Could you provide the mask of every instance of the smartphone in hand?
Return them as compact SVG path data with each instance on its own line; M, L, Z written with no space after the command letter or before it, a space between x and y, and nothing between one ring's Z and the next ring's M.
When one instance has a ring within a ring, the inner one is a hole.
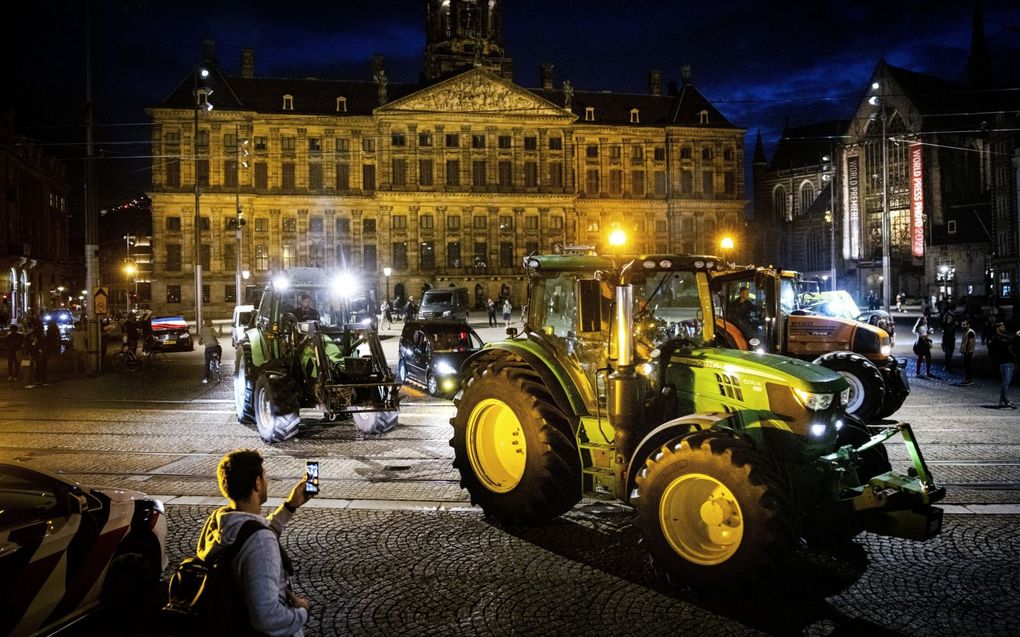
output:
M319 463L316 461L308 461L306 464L306 473L305 494L308 496L312 496L318 494L319 490Z

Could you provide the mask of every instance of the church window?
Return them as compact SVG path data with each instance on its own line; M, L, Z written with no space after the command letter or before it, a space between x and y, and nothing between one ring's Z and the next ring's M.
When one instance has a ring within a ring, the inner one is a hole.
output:
M810 182L805 182L801 185L800 192L800 202L798 214L802 215L807 213L815 199L815 190L814 185Z
M781 185L773 191L773 207L777 219L785 221L790 221L791 219L787 211L787 199L785 190Z

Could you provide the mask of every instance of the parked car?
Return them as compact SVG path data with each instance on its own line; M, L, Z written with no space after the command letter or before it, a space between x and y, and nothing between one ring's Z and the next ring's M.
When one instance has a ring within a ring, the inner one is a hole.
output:
M469 311L469 297L467 288L430 289L424 293L418 312L418 317L422 319L436 319L440 318L451 319L467 320Z
M65 308L55 308L44 311L42 316L43 324L46 325L52 322L56 324L62 341L70 341L70 335L74 328L75 319L71 311Z
M459 390L462 379L460 367L464 360L482 346L483 342L474 330L463 321L437 320L414 320L404 324L398 347L398 379L405 384L412 383L423 386L430 394L451 396Z
M236 348L239 341L243 338L244 332L248 325L251 317L254 312L254 305L238 305L234 308L231 326L231 340L232 346Z
M184 316L153 317L151 322L153 336L165 350L185 350L189 351L194 349L194 340L183 317Z
M88 488L43 472L12 464L0 464L0 635L23 635L52 632L98 607L102 602L129 611L144 603L158 586L160 574L168 562L165 548L167 525L162 503L139 492L113 488Z

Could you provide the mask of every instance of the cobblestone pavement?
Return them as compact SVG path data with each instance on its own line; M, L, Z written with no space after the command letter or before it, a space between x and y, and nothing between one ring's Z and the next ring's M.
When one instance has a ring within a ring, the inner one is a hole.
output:
M838 557L804 553L787 581L717 601L661 583L647 563L625 510L584 503L556 522L539 528L505 528L491 523L471 507L450 463L450 403L407 390L398 429L383 436L363 436L348 423L325 425L308 409L300 437L272 447L261 442L253 429L235 422L230 381L201 386L201 352L172 354L169 370L75 378L57 361L52 386L31 390L0 382L0 462L19 462L91 484L120 485L160 496L168 502L171 563L192 551L203 518L219 499L214 480L215 463L225 451L242 446L257 447L267 456L272 498L283 497L311 458L321 462L322 497L297 515L283 540L299 566L295 584L316 603L308 634L519 634L652 635L696 631L701 634L918 635L1020 634L1020 550L1016 541L1020 506L1020 412L996 409L997 383L985 372L972 387L958 386L959 378L942 372L943 379L911 379L914 391L895 418L912 423L936 479L949 489L944 534L926 544L867 535L858 538L859 553ZM158 634L158 630L118 629L101 614L76 628L76 634ZM905 449L893 440L888 447L894 466L903 471L907 461ZM902 330L896 351L906 357L910 347L909 326ZM394 337L383 342L393 363ZM233 350L227 344L225 367L232 368ZM492 339L502 331L492 329L482 335Z

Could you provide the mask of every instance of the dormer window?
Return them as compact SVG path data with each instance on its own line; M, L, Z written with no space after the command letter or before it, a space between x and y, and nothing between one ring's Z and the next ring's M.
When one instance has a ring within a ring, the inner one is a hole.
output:
M347 98L342 96L336 98L336 112L347 112Z
M283 105L282 110L289 111L294 111L293 104L293 96L289 94L285 94L283 97Z
M639 114L639 109L635 108L630 110L630 123L636 124L640 123Z
M585 107L585 121L595 121L595 111L594 107Z
M699 119L699 124L709 124L709 114L707 110L703 110L698 113Z

